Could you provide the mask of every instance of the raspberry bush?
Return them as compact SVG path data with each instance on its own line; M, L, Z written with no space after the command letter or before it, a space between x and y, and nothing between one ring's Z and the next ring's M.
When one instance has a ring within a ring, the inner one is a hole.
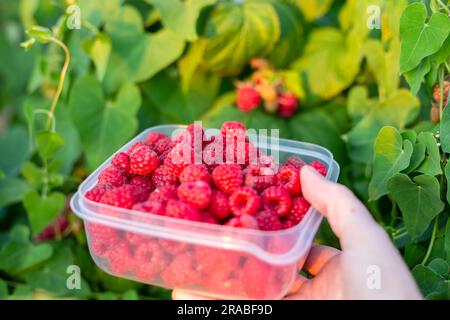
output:
M239 121L249 129L280 129L280 137L317 143L331 150L342 169L340 181L352 189L366 204L397 245L427 299L449 299L450 229L449 210L450 98L450 9L446 1L364 0L299 1L295 0L193 1L166 0L59 0L38 2L0 1L0 298L45 298L64 297L106 299L170 298L168 291L105 275L94 265L87 249L85 227L96 237L91 246L97 256L110 258L116 272L134 272L146 280L161 272L168 283L199 283L229 292L274 290L278 280L265 274L265 266L258 261L246 260L241 274L234 271L231 257L202 259L208 252L193 252L170 241L149 242L134 234L120 234L104 226L84 224L71 213L68 202L82 180L138 132L157 124L203 122L203 127L221 128L224 122ZM262 164L250 164L247 155L254 151L250 142L232 153L235 159L244 156L244 165L217 165L210 161L187 166L176 159L193 156L201 148L203 160L214 158L214 139L189 149L184 148L190 136L184 134L173 140L155 133L125 153L116 154L110 167L101 174L100 183L86 195L89 199L136 210L235 227L271 230L296 226L309 208L296 178L304 162L289 158L278 172ZM80 290L66 289L67 266L79 265L82 277ZM242 127L234 122L221 130L231 148L242 135ZM316 237L320 243L339 245L325 222ZM367 9L375 5L380 7L380 18ZM325 169L320 162L310 165L323 174ZM209 262L221 266L217 272L210 273ZM190 126L187 133L202 134L198 127ZM250 287L256 281L262 288Z

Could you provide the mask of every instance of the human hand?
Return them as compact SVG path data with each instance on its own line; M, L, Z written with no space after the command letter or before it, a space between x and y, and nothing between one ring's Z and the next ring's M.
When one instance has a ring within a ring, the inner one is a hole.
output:
M398 252L383 229L377 224L363 204L357 199L353 193L344 186L328 181L310 167L304 167L301 172L302 186L303 195L314 207L326 217L333 231L339 239L342 251L329 247L317 245L313 245L302 269L312 275L312 279L299 275L291 289L286 299L421 299L422 297L412 276ZM193 295L180 290L174 290L172 294L173 299L208 299L208 297ZM372 284L369 282L377 277L379 281Z

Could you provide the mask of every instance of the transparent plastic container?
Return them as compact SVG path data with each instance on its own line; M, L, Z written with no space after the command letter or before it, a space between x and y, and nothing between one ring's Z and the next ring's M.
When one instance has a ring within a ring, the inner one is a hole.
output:
M312 207L300 224L289 229L278 231L264 231L231 227L184 220L119 208L93 202L85 197L86 192L93 188L97 182L99 173L110 164L112 157L107 160L80 185L78 192L71 198L71 208L84 222L91 256L99 267L112 275L166 288L177 288L196 293L224 299L278 299L284 296L292 284L298 271L302 266L322 219L321 215ZM328 150L316 145L289 140L281 139L277 145L271 145L270 141L265 145L258 145L259 149L268 153L274 148L278 149L281 163L291 156L297 156L307 163L318 160L325 164L328 169L327 179L336 181L339 174L339 167ZM184 126L166 125L151 128L143 132L117 151L126 151L135 141L144 141L148 132L159 132L170 136L174 130ZM121 238L127 243L137 244L135 248L124 247ZM110 254L113 247L114 254Z

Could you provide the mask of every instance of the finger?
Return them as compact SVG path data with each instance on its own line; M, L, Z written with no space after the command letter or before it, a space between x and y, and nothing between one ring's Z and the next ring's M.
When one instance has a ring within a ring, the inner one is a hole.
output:
M175 300L213 300L212 298L195 294L190 293L186 291L174 289L172 292L172 299Z
M308 273L314 276L318 274L327 263L332 259L339 255L341 251L331 247L314 244L313 245L310 251L302 269Z
M360 246L367 241L376 240L382 230L375 221L365 207L348 188L336 183L330 182L312 168L308 166L304 166L301 171L302 189L305 198L320 212L328 219L331 227L340 240L341 246L344 250L351 246Z

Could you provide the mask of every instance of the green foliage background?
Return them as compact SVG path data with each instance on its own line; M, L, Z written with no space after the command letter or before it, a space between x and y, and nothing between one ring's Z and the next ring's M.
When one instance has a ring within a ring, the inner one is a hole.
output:
M250 0L244 1L192 0L26 0L14 1L0 0L0 298L51 298L140 299L170 298L168 291L108 276L97 268L90 258L80 221L71 215L72 233L67 238L38 243L34 237L59 215L82 179L129 139L145 128L162 123L187 123L201 119L205 126L216 127L226 120L239 120L253 128L280 128L283 137L321 144L333 152L342 169L341 182L349 186L368 206L377 220L393 238L427 298L448 299L450 292L449 276L450 248L449 197L447 190L450 114L450 107L442 111L442 123L438 127L429 121L431 87L447 73L450 50L448 8L443 1L426 1L425 12L418 1L407 9L408 0ZM296 116L286 121L258 110L243 115L234 105L234 81L249 76L248 61L254 57L266 57L285 79L288 87L300 97L301 107ZM64 51L53 42L34 44L26 53L19 45L26 38L25 31L36 24L52 29L51 33L33 33L47 42L49 35L67 44L71 57L69 71L50 127L45 124L64 61ZM82 290L66 290L67 265L79 265L83 275ZM366 10L375 4L381 8L381 29L369 29L366 24L371 12ZM318 242L339 246L325 222L318 235ZM82 29L67 28L73 18L72 3L80 8Z

